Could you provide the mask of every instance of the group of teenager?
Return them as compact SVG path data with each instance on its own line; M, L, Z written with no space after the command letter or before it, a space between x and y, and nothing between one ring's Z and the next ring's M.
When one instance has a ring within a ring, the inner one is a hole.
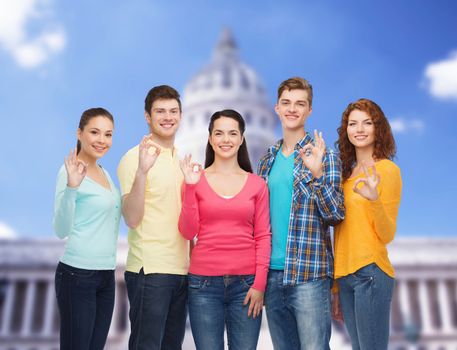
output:
M179 350L183 345L187 313L197 350L223 350L226 330L228 348L234 350L256 350L264 305L274 350L329 349L332 318L344 321L354 349L371 350L388 349L390 307L394 285L394 272L385 246L394 238L401 191L400 169L392 162L396 149L390 126L381 108L372 100L360 99L349 104L343 113L338 131L337 152L327 148L321 132L308 133L304 127L312 111L313 89L306 79L295 77L280 83L275 110L282 125L282 139L269 148L258 164L257 175L253 173L245 137L245 122L238 111L228 109L215 112L209 122L205 161L203 165L194 162L189 154L180 160L174 142L182 114L180 95L172 87L164 85L153 87L146 96L144 116L150 132L121 158L117 171L121 192L117 190L109 174L98 162L111 147L114 128L113 116L104 108L92 108L83 113L77 131L77 148L67 156L58 176L55 203L54 225L57 236L67 239L65 251L57 267L55 281L60 318L60 347L66 350L104 349L114 309L116 250L121 214L129 227L128 238L129 248L125 274L131 327L129 349ZM330 229L334 226L333 246Z

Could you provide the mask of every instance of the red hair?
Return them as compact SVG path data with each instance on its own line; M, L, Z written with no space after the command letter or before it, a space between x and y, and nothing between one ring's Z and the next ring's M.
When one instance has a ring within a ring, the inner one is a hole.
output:
M339 151L342 164L342 169L343 181L349 178L356 163L356 157L355 148L349 140L347 132L349 114L354 110L359 110L368 114L371 118L374 124L375 134L373 156L374 160L391 159L396 155L396 147L395 142L390 125L381 108L374 102L368 99L362 98L348 105L342 115L341 126L337 129L338 135L338 140L335 145Z

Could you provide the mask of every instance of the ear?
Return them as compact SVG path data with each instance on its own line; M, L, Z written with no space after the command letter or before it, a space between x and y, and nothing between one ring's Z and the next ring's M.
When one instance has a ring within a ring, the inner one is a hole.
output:
M276 102L274 109L275 113L279 116L279 107L277 103Z
M77 130L77 139L80 140L81 136L81 130L79 127Z
M150 125L151 121L151 117L149 113L146 111L145 110L144 115L145 119L148 125Z

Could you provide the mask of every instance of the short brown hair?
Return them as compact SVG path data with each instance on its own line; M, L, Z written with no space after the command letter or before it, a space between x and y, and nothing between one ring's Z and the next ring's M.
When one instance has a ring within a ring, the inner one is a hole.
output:
M182 110L181 103L179 94L173 87L166 85L159 85L161 86L156 86L151 89L148 93L145 99L145 111L149 114L151 110L153 103L157 100L164 100L175 99L178 103L180 112Z
M308 102L310 106L312 106L313 94L313 90L312 86L306 79L299 77L293 77L286 80L281 83L278 89L278 102L284 90L296 90L298 89L307 91L308 95Z

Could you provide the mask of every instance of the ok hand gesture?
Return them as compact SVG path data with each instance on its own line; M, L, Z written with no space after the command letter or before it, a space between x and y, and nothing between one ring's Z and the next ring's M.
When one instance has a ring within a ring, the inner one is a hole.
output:
M322 132L318 133L315 129L314 134L315 146L310 142L301 149L300 149L299 153L304 165L309 169L314 177L317 178L321 177L323 173L322 168L322 163L325 152L325 144L324 140L322 136Z
M77 153L76 149L72 149L69 154L64 160L65 166L67 173L67 186L73 188L79 187L87 172L88 164L77 158Z
M197 163L191 162L191 155L189 154L185 156L183 160L180 160L180 165L184 178L186 184L195 184L199 182L201 175L202 171L202 167L201 165Z
M372 175L370 175L368 169L364 163L362 163L362 168L365 176L357 179L352 187L354 192L371 201L378 199L378 194L377 187L380 182L380 177L377 173L374 164L372 167ZM358 186L359 183L363 183L363 185L360 189Z
M157 144L152 141L152 134L143 137L142 141L139 145L139 164L138 168L142 173L146 174L152 167L155 163L161 151L161 147Z

